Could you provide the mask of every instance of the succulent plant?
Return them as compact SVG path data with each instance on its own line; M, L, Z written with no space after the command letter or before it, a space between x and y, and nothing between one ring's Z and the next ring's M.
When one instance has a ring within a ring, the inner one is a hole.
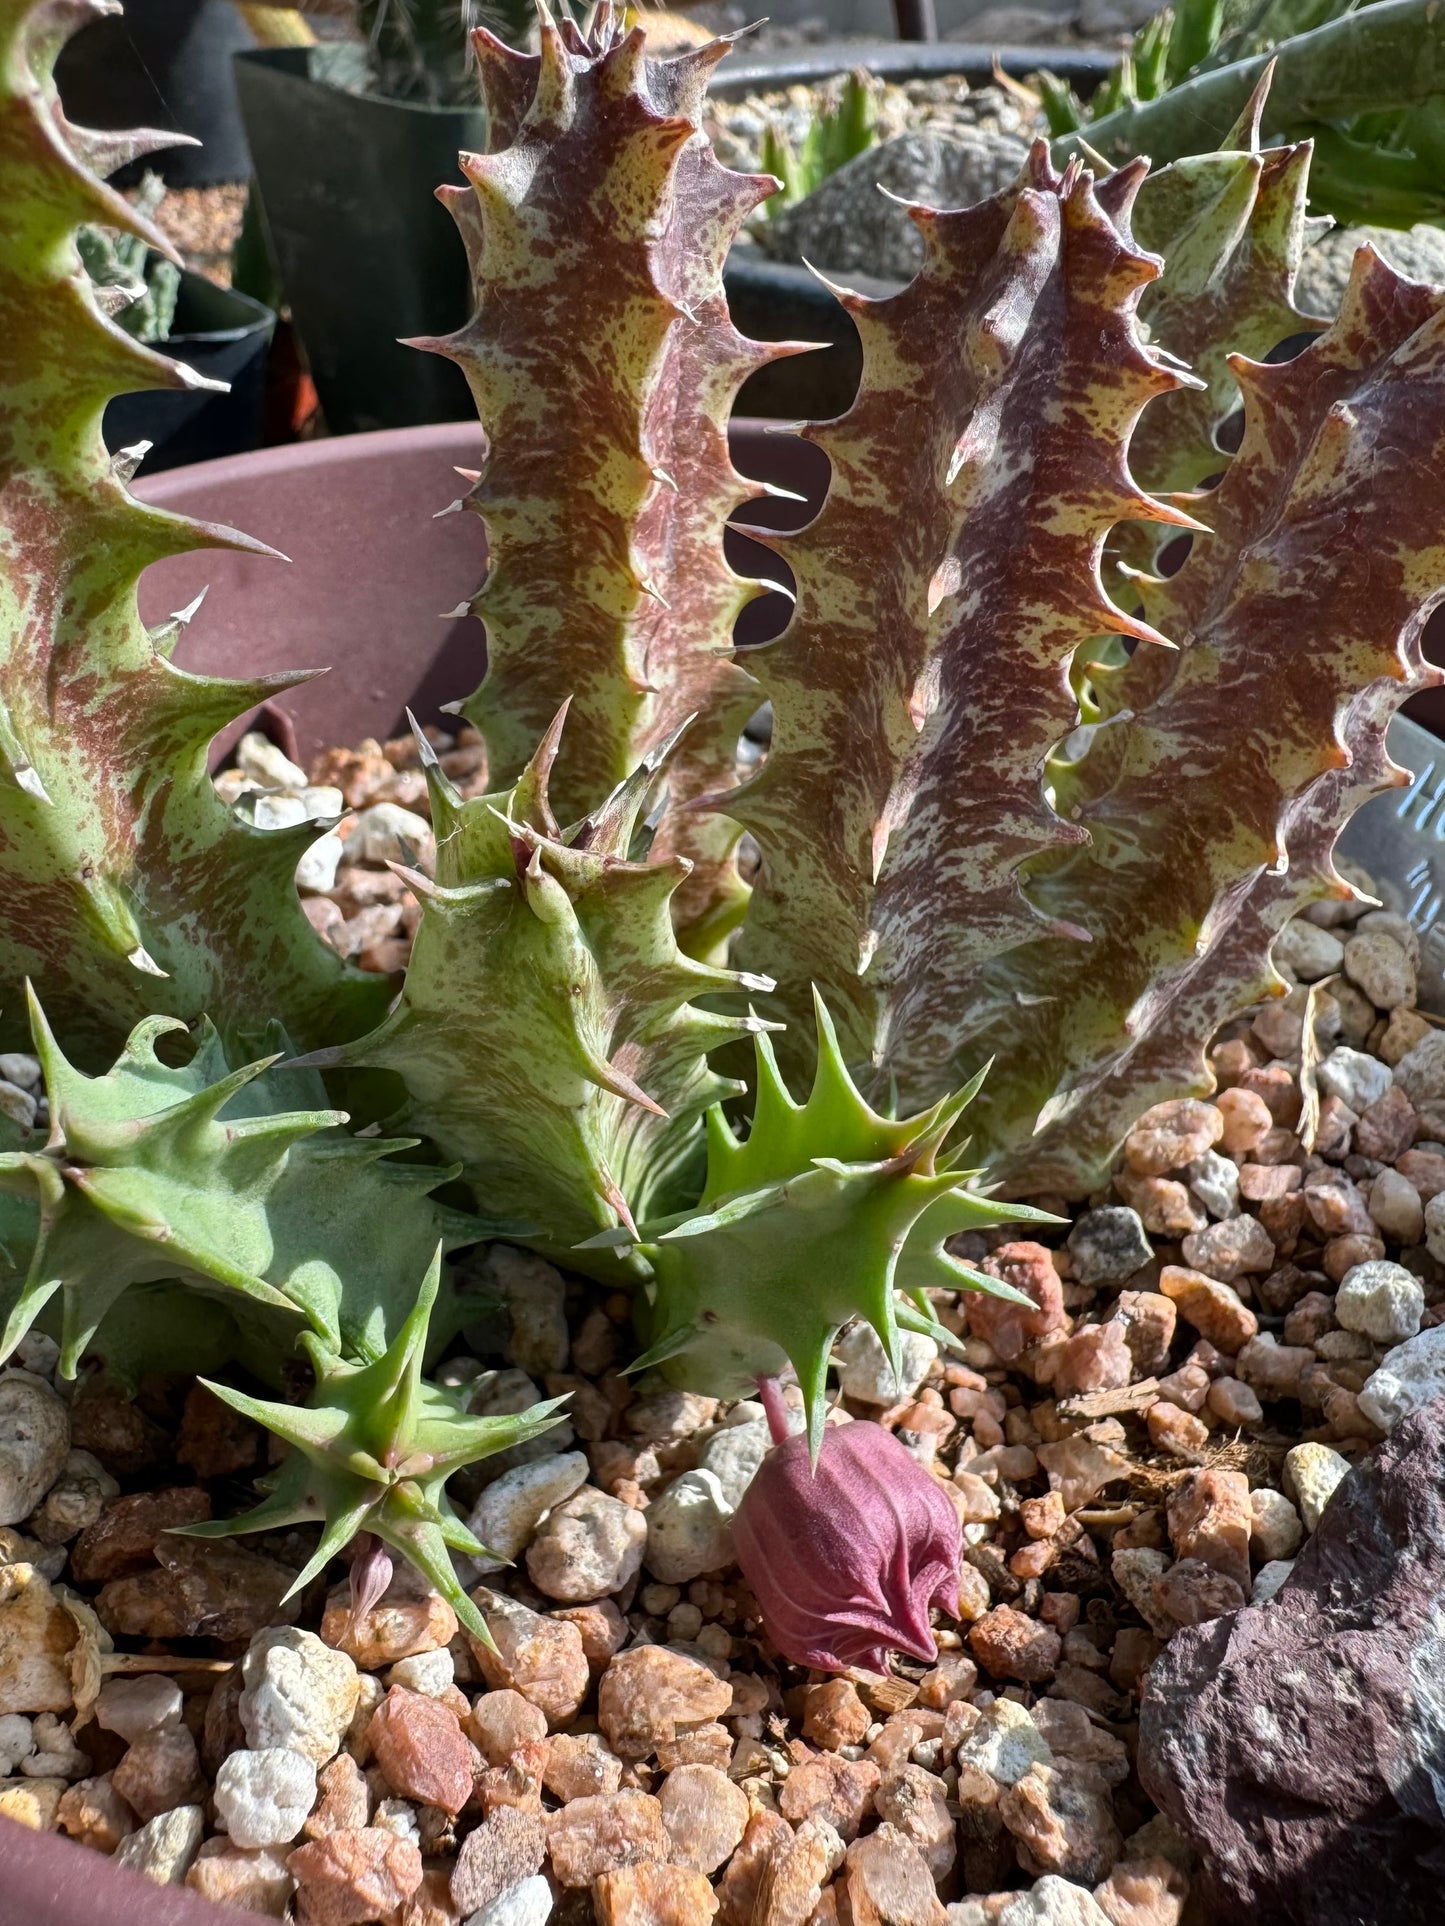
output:
M1445 50L1431 0L1268 0L1247 9L1211 0L1178 0L1145 23L1118 67L1085 108L1067 87L1045 72L1038 77L1059 163L1084 147L1113 163L1145 151L1159 160L1175 160L1221 141L1262 77L1273 75L1267 130L1291 142L1313 139L1317 151L1310 192L1314 211L1342 220L1405 227L1445 215Z
M174 262L153 254L143 237L132 234L115 234L95 226L79 229L76 242L86 269L96 287L98 300L126 332L144 343L163 342L170 334L180 286L180 271ZM162 177L148 171L143 177L133 205L141 218L153 221L166 192Z
M440 1284L442 1254L438 1247L407 1319L384 1349L355 1359L341 1356L324 1337L308 1330L300 1340L315 1370L315 1387L305 1406L267 1402L216 1382L208 1387L230 1407L263 1425L291 1447L261 1505L236 1519L212 1521L184 1528L187 1535L216 1538L316 1522L323 1527L315 1550L286 1595L294 1595L358 1538L373 1540L400 1553L429 1579L473 1636L492 1646L486 1623L457 1579L450 1552L487 1556L488 1552L456 1515L445 1494L446 1481L464 1466L525 1443L559 1422L557 1398L519 1414L485 1417L468 1416L464 1394L432 1384L422 1374L429 1322ZM360 1606L375 1588L364 1580ZM365 1543L363 1561L375 1552Z
M757 1018L709 1013L695 1001L703 994L770 986L684 957L674 938L669 905L688 868L677 856L648 860L633 846L667 747L649 758L590 815L564 830L551 812L550 783L564 732L560 712L518 782L498 794L462 801L428 748L424 750L438 850L436 877L401 871L425 907L403 990L383 1023L367 1037L307 1058L313 1066L364 1065L397 1071L407 1089L407 1121L456 1161L487 1209L530 1221L534 1242L578 1265L572 1249L602 1231L635 1232L635 1214L668 1210L694 1194L704 1111L739 1088L710 1069L708 1052L757 1026ZM617 1261L598 1253L608 1272Z
M756 836L764 861L738 954L747 967L774 977L795 1051L808 1035L795 1020L817 984L837 1019L846 1057L881 1091L895 1075L903 1103L931 1102L955 1081L952 1058L977 1021L978 977L989 959L1051 929L1059 943L1081 941L1076 921L1046 925L1020 886L1020 865L1083 841L1085 832L1050 808L1039 779L1046 756L1077 719L1066 671L1075 648L1107 630L1156 646L1158 631L1107 601L1096 572L1107 534L1132 516L1191 528L1191 516L1140 491L1126 465L1127 437L1147 401L1179 390L1188 379L1140 340L1134 310L1158 265L1133 247L1083 171L1055 175L1040 145L1019 188L963 212L913 211L927 248L921 274L899 295L877 302L845 296L862 338L864 365L858 400L841 420L807 432L829 455L833 482L819 517L799 535L780 544L798 584L793 618L781 639L760 655L756 672L773 705L773 744L758 776L717 802ZM885 475L900 539L883 558L868 538Z
M738 959L775 977L786 1016L819 984L838 1018L846 1056L906 1103L926 1103L994 1058L975 1116L988 1168L1014 1191L1091 1189L1135 1115L1161 1097L1210 1088L1203 1052L1216 1025L1277 988L1267 951L1284 915L1344 890L1326 854L1350 809L1389 773L1379 731L1396 701L1436 678L1419 657L1419 627L1439 593L1436 526L1420 518L1407 473L1437 459L1432 388L1439 297L1363 260L1346 310L1329 334L1284 369L1231 364L1246 399L1246 439L1216 497L1184 571L1167 583L1137 582L1144 620L1103 598L1096 574L1105 537L1121 519L1189 526L1185 509L1137 489L1124 454L1138 412L1186 381L1137 331L1136 307L1160 266L1131 243L1128 223L1142 168L1124 169L1095 186L1072 169L1059 179L1039 154L1021 190L960 214L915 213L929 250L916 282L887 302L848 301L863 336L864 380L851 413L816 432L834 467L830 497L811 527L783 546L799 584L793 623L758 666L775 713L772 749L759 777L718 804L748 824L764 858ZM1105 725L1072 741L1073 761L1044 763L1075 717L1063 670L1088 631L1124 633L1138 642ZM867 537L879 476L888 476L901 536L882 570ZM1346 539L1295 565L1324 493ZM1359 598L1349 584L1362 552L1379 559L1381 596ZM1287 830L1318 844L1277 880ZM1353 743L1353 775L1340 784L1337 730Z
M1234 365L1245 396L1245 440L1209 508L1212 540L1199 540L1175 577L1143 584L1149 617L1185 644L1167 663L1129 663L1121 707L1081 765L1071 802L1092 840L1039 878L1035 895L1043 914L1075 918L1090 930L1089 954L1033 944L1002 960L990 986L998 1015L976 1047L1006 1054L1012 1074L995 1082L994 1142L1013 1146L995 1166L1017 1181L1075 1188L1105 1167L1127 1123L1162 1096L1210 1088L1204 1050L1222 1021L1280 988L1268 954L1283 921L1311 903L1348 894L1329 857L1342 824L1365 797L1399 778L1384 750L1383 727L1403 695L1441 679L1419 650L1424 618L1440 594L1443 530L1402 520L1410 476L1445 458L1445 426L1430 398L1445 393L1445 293L1406 282L1368 249L1361 251L1337 322L1291 363Z
M1240 390L1230 361L1237 354L1261 361L1292 335L1327 325L1327 318L1306 315L1295 306L1294 285L1310 224L1305 207L1312 152L1307 142L1260 151L1260 123L1268 87L1261 84L1216 153L1181 159L1147 174L1133 200L1132 229L1137 244L1162 258L1162 272L1142 293L1138 315L1152 338L1202 382L1160 397L1145 410L1129 443L1130 468L1151 492L1194 490L1220 472L1228 457L1217 439L1225 422L1240 406Z
M1241 405L1231 361L1236 353L1262 359L1290 337L1327 323L1297 310L1293 288L1311 223L1305 209L1311 151L1308 143L1260 151L1259 126L1269 82L1262 81L1217 153L1184 158L1145 176L1132 201L1134 239L1163 259L1162 272L1141 294L1138 319L1153 341L1197 376L1199 382L1158 397L1144 411L1129 441L1129 467L1144 486L1189 508L1193 491L1215 480L1230 458L1221 438ZM1104 580L1113 601L1138 610L1142 599L1127 571L1154 571L1163 545L1177 532L1158 523L1129 522L1113 530L1105 549ZM1076 652L1072 676L1086 722L1101 720L1113 698L1101 669L1118 670L1129 656L1122 638L1106 635ZM1101 187L1105 198L1131 191L1132 172L1125 168Z
M494 142L448 198L473 260L477 314L437 349L465 368L489 442L467 505L488 523L487 680L463 706L489 739L495 790L464 801L431 760L436 876L400 871L424 907L404 988L383 1015L385 987L343 974L300 917L293 837L233 826L206 781L208 737L261 691L187 676L135 616L135 577L152 558L231 537L131 503L98 442L100 407L139 378L182 379L98 314L73 247L78 224L145 227L75 156L118 157L63 126L48 77L60 16L31 0L0 0L0 367L16 400L0 421L0 988L38 980L51 1130L43 1142L0 1119L0 1223L8 1343L58 1306L67 1369L107 1337L105 1313L123 1290L143 1333L169 1318L203 1360L301 1341L316 1381L305 1406L220 1391L294 1447L264 1507L221 1531L316 1520L324 1531L305 1578L350 1544L363 1604L396 1550L417 1562L478 1630L447 1553L480 1550L446 1505L451 1470L535 1434L551 1409L483 1421L422 1373L452 1324L439 1251L497 1230L635 1292L646 1365L721 1396L793 1368L808 1406L808 1438L779 1450L792 1504L820 1509L831 1447L822 1430L830 1344L860 1317L894 1357L900 1329L950 1338L933 1295L1008 1288L969 1269L949 1240L1030 1213L999 1192L1087 1194L1148 1104L1210 1087L1205 1048L1218 1025L1279 988L1268 955L1287 916L1348 890L1330 856L1349 811L1398 778L1383 748L1390 714L1428 681L1419 634L1445 583L1445 506L1419 480L1445 468L1445 298L1361 253L1339 319L1292 361L1258 361L1300 328L1292 281L1305 229L1306 145L1261 151L1262 92L1201 77L1169 95L1231 102L1218 155L1057 171L1041 142L1017 186L967 211L915 210L926 262L910 287L880 303L843 296L864 343L863 385L845 417L809 431L833 466L821 514L786 543L797 607L778 643L738 659L731 622L760 585L734 577L721 551L725 517L755 490L727 459L726 417L745 375L782 352L736 334L721 289L726 248L770 184L721 170L697 125L703 90L725 42L660 63L601 6L587 32L543 18L536 55L476 35ZM924 1644L934 1565L953 1555L928 1505L903 1535L918 1563L847 1633L836 1600L792 1649L826 1662ZM368 1066L397 1076L405 1143L350 1134L319 1073ZM765 698L774 732L761 770L738 777L738 731ZM1381 0L1369 41L1419 27L1417 0ZM256 1060L274 1018L308 1055ZM432 1195L457 1170L478 1214L454 1214ZM750 904L735 859L746 828L762 862ZM1160 530L1193 543L1176 574L1158 570ZM404 1163L419 1138L453 1169ZM1238 453L1222 428L1243 399ZM118 1063L90 1074L135 1023ZM966 1106L975 1139L950 1148Z
M877 115L877 84L865 69L855 69L847 75L835 100L825 100L812 115L796 148L783 128L771 118L764 130L760 155L763 170L779 179L781 189L764 204L769 219L814 192L821 182L874 144Z
M821 998L816 998L818 1049L811 1091L801 1105L786 1090L768 1035L759 1035L749 1134L740 1142L720 1105L708 1112L706 1181L695 1208L641 1227L638 1251L649 1267L642 1318L651 1342L636 1368L665 1363L679 1382L733 1396L790 1365L803 1390L811 1448L816 1456L824 1425L826 1376L833 1342L849 1320L861 1317L875 1330L897 1376L900 1327L953 1341L934 1316L928 1291L968 1289L1016 1299L1013 1288L974 1270L945 1250L948 1237L1014 1220L1049 1221L1047 1214L1022 1206L1001 1206L971 1191L962 1151L944 1148L978 1084L942 1098L926 1114L886 1118L864 1102L846 1068L834 1027Z
M570 22L541 24L540 55L521 55L484 31L474 35L490 117L493 151L461 162L471 187L440 190L467 243L479 306L458 335L421 344L453 358L468 378L488 438L487 463L465 501L487 521L491 566L472 607L486 627L488 674L461 711L486 734L495 778L515 781L562 703L571 700L571 722L551 782L559 816L581 816L691 717L697 718L668 765L673 808L660 829L655 855L684 854L695 865L675 908L685 949L711 959L746 905L735 871L736 825L695 816L684 805L734 776L737 737L761 698L730 647L735 618L767 585L737 577L722 555L722 530L731 511L763 490L732 467L725 428L734 397L750 372L799 348L745 341L732 326L722 287L723 260L743 221L769 193L770 181L723 170L698 127L707 80L731 43L723 40L664 62L645 59L642 32L617 32L605 7L590 45Z
M132 501L101 437L104 403L141 387L194 388L202 379L135 340L102 315L76 249L77 228L98 223L174 259L172 244L126 201L92 176L170 142L170 135L92 134L66 125L50 73L60 43L99 6L56 7L6 0L0 3L0 179L0 388L6 396L0 441L0 903L0 1048L22 1044L25 977L42 983L47 1009L82 1060L102 1062L139 1020L157 1011L190 1020L212 1010L221 1024L259 1034L274 1017L308 1044L362 1029L384 1003L385 984L344 968L303 917L293 883L295 863L313 829L262 832L236 825L207 780L207 747L220 727L299 678L228 681L198 676L172 664L182 619L148 631L136 612L136 580L161 557L210 548L272 553L247 537Z
M372 84L382 97L436 106L473 104L477 97L476 71L469 57L468 34L473 27L484 25L517 46L524 46L537 20L535 0L354 0L357 22L363 37ZM562 0L556 10L563 14L586 11L576 0Z
M389 1341L409 1310L416 1272L440 1238L448 1247L477 1242L487 1226L437 1205L430 1194L451 1172L395 1161L416 1139L358 1138L343 1130L347 1113L328 1108L318 1076L277 1067L286 1038L270 1056L231 1070L219 1034L203 1023L190 1061L176 1068L161 1060L156 1046L186 1026L160 1016L138 1025L114 1066L104 1076L88 1077L67 1061L31 993L32 1032L49 1102L49 1136L0 1153L0 1190L9 1198L9 1269L0 1268L0 1359L8 1356L52 1298L58 1298L62 1372L70 1377L103 1320L129 1288L179 1278L195 1293L219 1299L253 1339L249 1355L277 1362L307 1319L334 1344L375 1347Z

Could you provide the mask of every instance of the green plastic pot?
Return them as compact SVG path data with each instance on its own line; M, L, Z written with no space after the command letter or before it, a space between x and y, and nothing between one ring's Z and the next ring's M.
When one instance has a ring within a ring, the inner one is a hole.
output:
M361 49L345 44L250 51L236 57L237 88L264 214L281 282L328 425L334 434L442 422L472 413L465 381L451 362L400 345L399 337L452 332L468 317L469 293L464 251L451 218L433 197L438 182L462 181L457 154L484 146L486 119L483 108L438 108L366 95Z

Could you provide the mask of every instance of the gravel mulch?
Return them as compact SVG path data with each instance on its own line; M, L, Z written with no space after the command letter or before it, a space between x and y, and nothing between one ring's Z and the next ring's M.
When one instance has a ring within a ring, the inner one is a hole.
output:
M1289 927L1279 948L1296 988L1227 1028L1215 1044L1216 1099L1162 1104L1131 1133L1111 1187L1076 1207L1056 1232L969 1236L959 1250L1026 1292L1034 1311L971 1294L936 1300L958 1353L910 1336L898 1384L866 1328L837 1344L834 1420L880 1422L937 1478L959 1512L966 1545L957 1613L934 1612L938 1662L898 1661L890 1677L805 1675L777 1657L731 1554L727 1523L767 1445L762 1411L622 1376L631 1343L627 1301L506 1245L466 1258L498 1304L437 1369L486 1413L572 1393L566 1425L451 1485L475 1532L514 1565L469 1573L500 1655L460 1635L451 1608L407 1573L354 1625L343 1572L278 1606L312 1536L300 1531L222 1544L166 1537L167 1525L242 1510L268 1453L260 1432L195 1386L157 1379L130 1400L93 1381L54 1383L55 1346L33 1336L1 1383L0 1547L0 1809L172 1883L299 1926L543 1926L552 1913L569 1926L848 1926L1027 1926L1027 1922L1179 1926L1196 1868L1187 1847L1150 1805L1136 1773L1138 1699L1148 1668L1178 1628L1273 1595L1341 1478L1399 1417L1418 1349L1445 1318L1445 1042L1415 1006L1416 940L1401 916L1331 903ZM402 968L419 907L384 864L403 844L430 861L425 786L409 741L330 752L304 773L256 738L217 786L257 822L342 814L301 870L307 913L328 941L373 969ZM459 786L481 792L483 749L467 729L434 741ZM8 1088L33 1093L36 1067L10 1057Z
M908 134L925 134L947 138L964 129L1026 137L1047 131L1041 117L1017 96L996 85L972 87L961 77L877 82L877 142ZM798 85L735 99L709 98L703 124L723 164L742 172L760 171L763 135L770 124L786 135L796 151L815 117L835 107L845 81L839 77L818 84Z
M248 184L240 183L198 188L169 188L155 218L159 226L180 251L186 266L225 287L231 284L231 254L242 225L248 194Z

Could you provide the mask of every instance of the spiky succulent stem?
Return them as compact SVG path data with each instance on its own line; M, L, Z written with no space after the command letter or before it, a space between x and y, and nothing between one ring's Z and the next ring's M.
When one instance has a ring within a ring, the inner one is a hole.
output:
M1054 1221L1035 1209L997 1204L967 1188L974 1173L944 1147L977 1086L972 1084L913 1118L885 1118L866 1103L849 1075L827 1009L816 999L817 1061L809 1098L800 1104L788 1093L768 1036L758 1037L754 1105L747 1139L739 1141L720 1106L707 1115L707 1181L694 1209L641 1227L639 1250L650 1268L640 1315L650 1346L636 1368L661 1363L679 1383L717 1395L738 1395L790 1364L802 1387L814 1453L822 1435L829 1350L842 1326L857 1316L867 1319L897 1372L899 1329L922 1331L946 1343L954 1341L935 1316L928 1291L970 1289L1012 1297L1018 1294L947 1253L946 1239L960 1232L1010 1221Z
M275 1067L286 1049L233 1070L217 1032L203 1025L189 1063L173 1068L157 1055L157 1043L186 1026L161 1016L137 1026L118 1061L104 1076L87 1077L65 1058L32 992L32 1038L44 1072L50 1117L48 1138L0 1153L0 1192L9 1198L8 1262L0 1255L0 1358L8 1356L53 1298L59 1300L62 1373L70 1377L104 1319L131 1287L180 1279L192 1291L218 1299L252 1335L269 1331L274 1369L306 1318L335 1344L378 1346L389 1340L409 1310L416 1272L440 1237L448 1248L477 1241L488 1226L436 1204L429 1194L452 1173L394 1161L418 1140L357 1139L342 1129L347 1113L327 1108L319 1077Z
M1287 917L1313 902L1352 895L1329 856L1345 819L1365 797L1406 779L1385 754L1384 728L1403 697L1442 679L1422 658L1419 635L1445 584L1445 505L1417 482L1445 461L1445 292L1406 282L1368 249L1361 249L1337 322L1291 363L1232 365L1245 397L1245 440L1208 510L1211 527L1174 578L1143 583L1149 614L1182 645L1148 704L1101 727L1077 777L1076 805L1092 840L1033 883L1040 903L1089 927L1093 942L1077 959L1037 945L1002 960L970 1051L1001 1054L1011 1069L980 1105L980 1122L1012 1187L1085 1189L1098 1180L1116 1143L1142 1109L1164 1096L1211 1088L1203 1053L1221 1021L1283 987L1268 961L1270 944Z
M229 682L195 675L172 665L180 621L149 632L137 615L136 581L152 562L203 548L272 553L244 536L133 501L106 451L100 426L107 401L136 389L211 385L127 335L102 315L76 249L77 230L96 222L174 257L170 241L92 174L171 142L171 136L91 134L65 123L51 74L67 34L101 8L79 0L0 0L0 476L0 1013L0 1047L22 1044L24 978L43 982L48 1006L75 1050L100 1061L138 1020L159 1009L189 1021L212 1008L232 1024L260 1031L273 1016L308 1043L356 1031L385 988L345 969L302 916L292 875L314 827L263 832L237 824L211 789L206 751L218 729L298 677Z
M1306 209L1311 150L1307 142L1261 152L1259 130L1268 88L1263 83L1217 152L1180 160L1147 176L1132 203L1131 226L1138 244L1163 258L1163 272L1144 294L1139 311L1152 341L1191 368L1204 384L1159 397L1144 411L1129 445L1131 466L1145 487L1158 492L1194 490L1226 465L1228 457L1217 445L1218 430L1239 405L1239 390L1229 364L1235 354L1261 360L1289 336L1328 320L1303 314L1294 303L1294 285L1309 227ZM1099 190L1108 203L1108 183Z
M1309 143L1260 152L1259 129L1269 86L1261 82L1218 153L1188 157L1147 176L1135 192L1129 168L1100 182L1099 201L1117 218L1128 223L1138 243L1163 259L1162 273L1143 293L1138 313L1153 345L1193 370L1202 383L1159 396L1145 409L1130 440L1129 464L1144 486L1192 508L1195 489L1217 480L1233 455L1220 444L1225 424L1239 407L1239 390L1230 365L1235 353L1262 360L1290 336L1327 321L1303 315L1294 304L1294 286L1310 226L1306 211L1311 152ZM1148 701L1168 667L1165 651L1136 650L1132 658L1122 638L1105 635L1086 644L1076 655L1072 676L1087 722ZM1104 578L1111 596L1121 607L1137 609L1143 597L1132 576L1154 572L1171 530L1154 523L1124 522L1111 533L1104 557ZM1065 815L1073 804L1067 750L1050 767L1055 807ZM1096 664L1110 671L1105 677L1090 674Z
M486 463L466 502L487 522L489 573L472 606L487 630L487 678L461 709L484 732L498 782L515 781L558 707L570 697L574 718L552 779L559 814L578 816L695 715L668 773L674 808L660 830L659 853L687 855L695 867L673 904L686 949L712 958L746 902L733 861L736 827L688 813L680 805L734 779L737 738L761 698L732 653L733 620L763 586L737 577L723 558L723 528L733 508L764 491L733 468L726 422L741 384L756 369L796 349L744 340L732 326L722 286L723 261L741 225L774 183L722 169L698 127L707 80L730 45L724 40L665 61L645 58L642 27L626 31L605 0L586 38L569 22L542 21L539 55L522 55L482 30L473 36L493 125L492 152L462 157L470 188L441 189L470 251L478 305L470 323L450 339L421 343L453 358L466 375L489 440Z
M427 767L438 850L436 879L402 872L425 905L403 991L381 1027L356 1043L309 1060L393 1069L407 1086L407 1122L454 1158L488 1210L523 1222L529 1240L572 1266L618 1269L606 1252L577 1257L572 1247L608 1229L634 1229L636 1215L668 1210L695 1193L703 1111L738 1088L709 1069L708 1052L755 1027L755 1020L707 1013L695 998L769 985L687 959L675 942L669 904L688 868L679 856L643 859L647 837L639 822L660 774L664 752L647 759L595 812L564 830L552 812L548 789L563 735L560 713L518 782L494 795L462 801L429 753Z
M364 1534L404 1556L450 1602L469 1634L492 1646L485 1622L457 1579L450 1553L494 1557L458 1518L444 1492L448 1478L465 1466L526 1442L558 1423L559 1398L514 1415L475 1418L467 1413L465 1395L430 1383L422 1374L429 1322L441 1279L441 1248L437 1249L407 1320L383 1352L369 1356L343 1358L325 1339L310 1331L300 1338L315 1371L315 1387L304 1407L264 1401L217 1382L208 1387L218 1398L292 1446L264 1502L239 1518L186 1527L187 1535L216 1538L321 1523L321 1539L286 1596L300 1590Z
M907 1102L949 1087L949 1063L978 973L989 958L1050 929L1062 944L1082 939L1073 922L1044 923L1018 882L1027 859L1080 841L1084 832L1051 809L1040 785L1045 759L1078 714L1066 676L1072 650L1105 629L1155 645L1156 631L1109 603L1097 576L1105 535L1125 516L1192 527L1189 515L1146 497L1130 480L1124 446L1143 407L1187 381L1141 343L1134 311L1159 266L1127 242L1078 168L1055 176L1040 142L1018 187L961 213L911 209L925 243L924 267L906 290L882 302L842 295L863 339L864 371L857 402L843 419L809 431L833 465L830 492L816 521L780 545L798 582L791 625L759 660L758 675L773 703L773 745L759 775L719 803L759 839L764 864L739 950L741 961L776 978L791 1049L806 1051L809 985L821 987L839 1023L846 1056L884 1087L896 1071Z

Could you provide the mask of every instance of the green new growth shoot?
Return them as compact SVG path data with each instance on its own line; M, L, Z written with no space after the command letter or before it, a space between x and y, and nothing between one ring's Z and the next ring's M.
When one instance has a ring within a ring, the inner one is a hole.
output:
M966 1187L977 1173L963 1166L964 1147L944 1148L981 1078L916 1117L888 1118L866 1104L844 1064L833 1022L815 993L819 1054L807 1101L797 1103L782 1079L769 1036L757 1036L754 1108L747 1136L740 1141L719 1104L707 1116L708 1175L696 1208L641 1226L639 1249L652 1270L640 1316L651 1342L636 1370L660 1363L682 1384L733 1397L791 1364L803 1389L814 1452L821 1437L828 1356L841 1327L858 1316L870 1323L897 1372L899 1330L922 1332L947 1345L955 1340L935 1317L928 1291L969 1289L1014 1298L1019 1294L947 1253L946 1240L959 1233L1012 1221L1055 1222L1030 1207L996 1204Z
M364 1532L408 1559L451 1604L468 1633L492 1646L485 1622L457 1579L450 1552L492 1557L456 1515L444 1491L449 1477L465 1466L527 1442L559 1423L558 1398L517 1414L478 1418L467 1413L465 1393L436 1386L421 1375L430 1319L440 1285L442 1252L438 1246L409 1316L393 1341L381 1354L344 1359L314 1330L303 1333L300 1341L315 1370L315 1387L305 1407L260 1400L217 1382L207 1387L231 1408L261 1424L292 1447L263 1503L242 1517L187 1527L187 1535L216 1538L318 1522L324 1527L318 1545L286 1596L302 1589Z
M305 1317L335 1343L380 1345L393 1335L409 1308L413 1278L440 1237L448 1249L478 1241L488 1226L435 1203L430 1194L451 1172L393 1161L417 1139L356 1138L343 1130L347 1113L328 1108L316 1074L275 1067L288 1051L278 1030L273 1054L233 1070L219 1034L203 1023L190 1062L175 1068L159 1058L156 1044L187 1026L159 1016L137 1026L118 1060L104 1076L86 1077L65 1058L32 991L30 1009L34 1047L44 1072L50 1115L49 1138L0 1150L0 1358L7 1357L54 1298L60 1301L61 1372L70 1377L107 1314L130 1287L180 1279L202 1297L218 1298L276 1364Z

